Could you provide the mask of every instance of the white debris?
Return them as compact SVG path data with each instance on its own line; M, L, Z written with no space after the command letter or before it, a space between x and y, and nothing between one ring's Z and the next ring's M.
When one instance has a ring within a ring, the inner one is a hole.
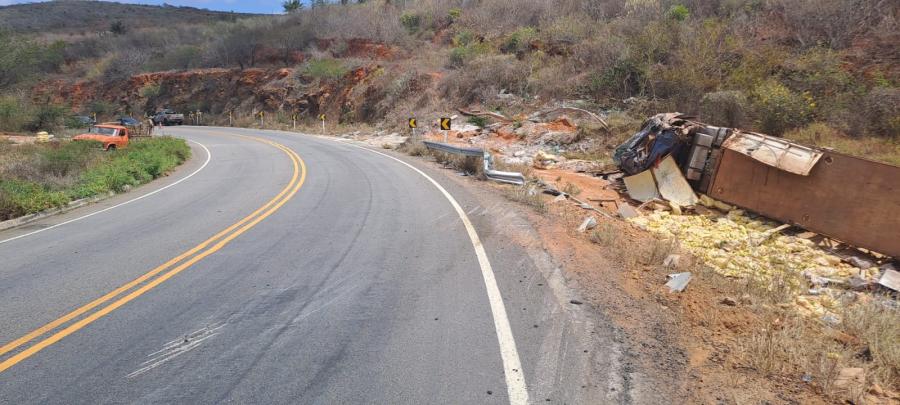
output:
M586 231L594 228L598 225L597 220L592 216L590 216L586 218L585 219L578 228L578 232L586 232Z

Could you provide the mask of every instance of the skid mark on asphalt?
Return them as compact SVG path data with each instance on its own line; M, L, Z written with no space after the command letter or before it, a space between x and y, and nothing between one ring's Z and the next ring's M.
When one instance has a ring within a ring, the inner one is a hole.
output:
M150 359L142 363L140 368L127 375L127 378L134 378L166 363L177 357L198 347L205 341L219 334L219 332L225 325L223 322L205 327L164 344L162 349L147 355Z

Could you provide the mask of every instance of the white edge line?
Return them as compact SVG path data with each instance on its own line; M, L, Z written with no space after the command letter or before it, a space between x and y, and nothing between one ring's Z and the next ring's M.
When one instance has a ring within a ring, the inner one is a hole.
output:
M528 405L528 395L526 383L519 356L503 300L497 284L495 276L485 250L475 229L466 213L452 195L435 180L419 169L404 161L384 153L350 143L345 144L390 158L408 167L427 179L443 194L453 207L463 222L476 254L481 270L485 284L500 348L510 405Z
M204 149L207 155L207 159L202 166L187 176L173 183L161 188L135 198L110 207L76 218L57 224L28 233L0 241L1 244L29 236L49 230L99 214L119 207L142 199L160 192L176 185L190 178L205 168L211 160L211 153L206 146L198 142L191 140L187 140L198 145Z

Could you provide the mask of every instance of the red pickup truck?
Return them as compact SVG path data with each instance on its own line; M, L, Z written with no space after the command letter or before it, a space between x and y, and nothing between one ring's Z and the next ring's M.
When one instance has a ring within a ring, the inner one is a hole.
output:
M123 149L127 147L131 136L131 134L128 128L120 125L103 124L92 126L88 132L74 137L73 140L78 141L83 141L87 140L100 142L104 150L110 150Z

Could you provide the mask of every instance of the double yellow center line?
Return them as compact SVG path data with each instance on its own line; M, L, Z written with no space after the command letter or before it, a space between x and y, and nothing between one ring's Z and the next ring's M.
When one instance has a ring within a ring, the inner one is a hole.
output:
M221 249L234 239L253 227L276 211L295 195L305 182L307 171L304 161L292 150L280 144L260 138L252 137L245 137L274 146L287 154L293 164L293 174L291 180L283 190L264 205L249 215L196 246L139 277L95 300L0 347L0 358L39 338L37 342L0 362L0 374L4 371L126 304L210 255ZM43 336L57 329L59 330L47 337Z

